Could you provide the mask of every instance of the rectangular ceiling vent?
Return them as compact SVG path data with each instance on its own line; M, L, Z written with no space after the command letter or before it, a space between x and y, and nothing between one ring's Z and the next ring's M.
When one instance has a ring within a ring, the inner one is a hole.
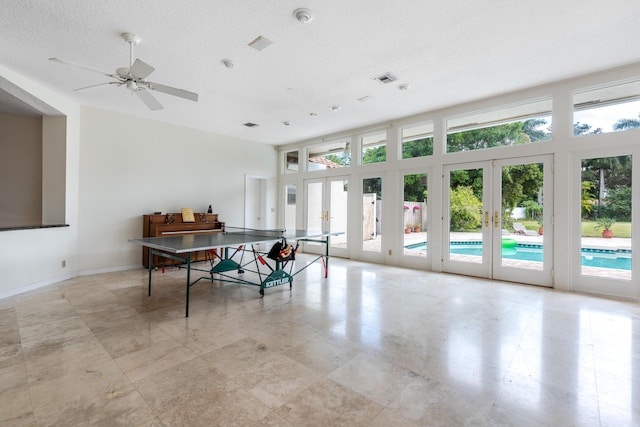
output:
M263 50L270 45L274 43L273 42L266 38L262 36L258 36L258 37L249 43L248 45L253 48L259 51Z
M383 84L387 84L397 80L396 76L389 72L377 76L372 78L372 79L377 81Z
M242 124L247 127L255 127L259 125L251 122L247 122L247 123Z

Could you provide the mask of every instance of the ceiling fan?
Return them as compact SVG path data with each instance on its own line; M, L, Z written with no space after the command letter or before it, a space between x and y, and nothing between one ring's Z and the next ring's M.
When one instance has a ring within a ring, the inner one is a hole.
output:
M184 90L144 80L156 69L139 59L133 60L133 49L140 41L139 37L130 33L123 33L122 37L130 46L130 56L129 67L125 67L117 68L115 74L105 72L83 65L57 58L48 58L52 61L77 67L104 75L117 80L112 82L101 83L76 89L76 91L103 85L111 85L124 86L139 97L150 110L159 110L164 108L149 91L156 91L194 101L198 101L198 94Z

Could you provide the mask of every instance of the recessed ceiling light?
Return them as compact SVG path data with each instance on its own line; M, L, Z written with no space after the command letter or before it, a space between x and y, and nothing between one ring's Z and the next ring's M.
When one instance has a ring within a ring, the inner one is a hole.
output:
M242 124L247 127L255 127L259 125L251 122L247 122L247 123Z
M335 105L330 107L330 110L335 112L341 110L341 108L342 107L338 106Z
M300 9L296 9L293 13L293 16L301 23L306 24L312 21L313 17L310 10L305 8L298 8Z
M399 86L398 84L398 89L401 91L407 91L411 86L408 84L400 84Z
M366 95L368 96L364 96L362 97L356 99L361 102L365 102L371 100L372 98L373 97Z
M283 124L285 126L290 126L291 123L288 121L284 121Z
M253 48L259 51L263 50L270 45L274 43L273 42L266 38L262 36L258 36L258 37L249 43L248 45Z
M308 114L313 117L317 116L317 113L312 112L310 113Z
M225 67L230 69L235 67L235 63L232 60L228 59L224 59L220 61Z

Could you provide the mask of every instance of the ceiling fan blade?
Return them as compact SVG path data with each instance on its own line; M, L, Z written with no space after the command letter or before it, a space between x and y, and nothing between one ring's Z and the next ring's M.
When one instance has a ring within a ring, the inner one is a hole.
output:
M147 64L139 59L136 59L129 71L132 76L138 79L144 79L153 72L155 68Z
M101 83L87 86L74 89L74 91L78 91L86 89L104 85L111 85L113 84L120 85L123 83L115 82L107 82L105 83Z
M132 91L137 94L140 99L146 104L149 109L154 111L163 109L163 106L158 102L156 98L147 91L142 89Z
M49 60L63 64L68 65L69 65L80 68L97 73L113 78L117 79L121 79L116 75L109 73L104 72L84 65L61 59L57 58L49 58Z
M172 87L151 82L146 82L146 87L150 89L154 90L171 95L194 101L198 101L198 94L184 90Z

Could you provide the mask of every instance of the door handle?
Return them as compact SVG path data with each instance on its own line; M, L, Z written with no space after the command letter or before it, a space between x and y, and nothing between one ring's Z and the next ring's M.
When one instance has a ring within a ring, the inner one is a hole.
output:
M494 227L497 228L499 227L499 215L498 211L495 211L494 214Z
M485 211L485 215L484 224L485 227L489 227L489 212L487 211Z

